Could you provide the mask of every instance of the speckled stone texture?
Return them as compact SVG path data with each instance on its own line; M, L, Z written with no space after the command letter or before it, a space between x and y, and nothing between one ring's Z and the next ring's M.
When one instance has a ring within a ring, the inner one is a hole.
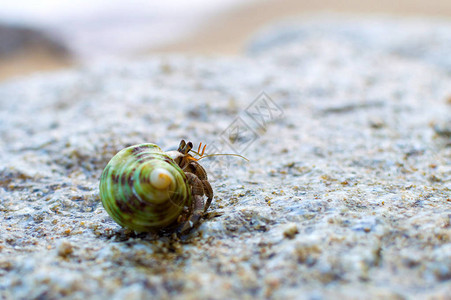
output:
M105 298L118 299L181 298L186 299L255 298L284 299L361 298L382 298L387 299L449 297L451 293L451 86L450 56L451 24L445 22L362 18L358 20L293 21L282 27L276 26L255 38L248 56L241 58L198 58L178 56L155 57L139 61L117 61L74 70L4 83L0 87L0 299L53 299L65 296L76 299ZM235 149L251 161L228 157L201 160L211 176L215 198L200 227L181 237L138 234L122 228L111 219L101 205L98 187L100 174L111 157L124 146L151 141L166 149L177 147L181 138L209 144L207 150L231 153ZM253 119L245 112L263 90L273 101L277 118ZM249 129L234 135L228 131L237 120L248 125ZM287 31L307 33L285 38Z

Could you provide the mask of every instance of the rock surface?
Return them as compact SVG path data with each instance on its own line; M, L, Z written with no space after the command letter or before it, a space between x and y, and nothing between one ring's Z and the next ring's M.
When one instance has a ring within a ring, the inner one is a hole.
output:
M448 68L449 56L443 55L449 41L442 37L444 25L451 33L451 25L422 21L437 39L430 43L430 34L421 35L409 21L366 20L354 22L354 37L335 33L350 27L349 22L337 21L321 34L312 34L306 39L293 39L276 47L264 47L245 58L192 58L177 56L158 57L136 62L123 61L4 83L0 87L0 297L6 299L51 298L61 297L130 299L182 297L187 299L200 298L363 298L446 297L451 294L451 134L451 76ZM126 145L152 141L165 149L176 147L181 138L208 143L207 152L238 153L247 156L249 163L230 157L203 160L215 191L215 199L200 227L183 237L160 237L153 234L136 234L115 224L102 207L98 193L99 176L109 159ZM408 35L412 36L412 52L419 44L427 55L411 55L390 51ZM313 31L309 22L293 24L291 30ZM357 43L355 36L381 43ZM396 31L386 24L395 24L404 30Z
M56 56L68 56L69 52L65 45L55 37L48 33L35 29L29 28L25 26L18 26L0 23L0 58L10 57L19 53L39 49L44 50Z

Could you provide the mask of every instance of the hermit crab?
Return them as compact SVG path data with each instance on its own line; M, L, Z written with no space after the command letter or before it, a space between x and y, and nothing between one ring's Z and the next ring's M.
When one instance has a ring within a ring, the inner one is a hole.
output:
M198 162L199 158L193 157L190 152L198 154L201 158L213 155L204 155L205 146L200 154L201 143L197 152L193 150L193 143L182 140L177 150L164 152L156 145L151 143L134 145L126 148L117 153L106 166L101 176L100 183L100 196L104 207L110 216L120 225L138 232L169 232L186 233L195 226L211 204L213 197L213 190L208 180L206 171Z

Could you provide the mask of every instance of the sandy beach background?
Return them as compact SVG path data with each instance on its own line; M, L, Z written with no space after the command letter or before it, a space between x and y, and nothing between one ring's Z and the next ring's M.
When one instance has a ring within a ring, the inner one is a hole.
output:
M98 59L103 59L118 56L136 57L156 53L185 53L205 55L241 55L245 49L249 38L264 26L290 17L302 15L314 15L320 13L334 13L436 17L447 19L451 19L451 2L446 0L357 1L359 0L343 1L324 0L318 1L274 0L241 2L233 1L226 2L218 1L212 2L208 5L203 0L195 1L189 6L182 2L173 1L165 6L155 6L154 13L159 14L157 22L149 23L141 19L156 17L155 15L142 13L134 20L126 19L117 21L121 15L114 11L102 10L103 3L99 0L96 8L85 11L74 6L74 19L66 21L63 13L55 11L63 16L59 19L45 11L45 7L36 8L35 12L32 4L24 6L26 14L22 13L19 6L3 1L3 11L0 15L0 21L11 21L17 25L40 29L61 39L63 44L69 44L69 53L61 53L47 44L27 43L11 52L0 56L0 80L39 72L65 68ZM115 17L114 26L123 28L118 31L93 26L94 20L105 23L105 27L111 27L112 17ZM113 43L118 32L130 47L122 49L123 44ZM130 5L129 11L136 15L136 6ZM42 2L52 6L52 0ZM122 13L126 15L127 9L121 8ZM67 15L73 12L63 11ZM105 41L99 41L104 36Z

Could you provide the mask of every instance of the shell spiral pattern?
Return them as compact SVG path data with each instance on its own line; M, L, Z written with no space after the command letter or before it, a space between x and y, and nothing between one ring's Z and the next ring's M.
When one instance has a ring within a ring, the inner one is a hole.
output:
M155 231L175 224L183 209L191 206L193 200L190 187L187 182L185 174L175 162L156 145L148 143L131 146L120 151L108 163L101 176L100 185L100 195L103 205L110 216L120 225L139 232Z

